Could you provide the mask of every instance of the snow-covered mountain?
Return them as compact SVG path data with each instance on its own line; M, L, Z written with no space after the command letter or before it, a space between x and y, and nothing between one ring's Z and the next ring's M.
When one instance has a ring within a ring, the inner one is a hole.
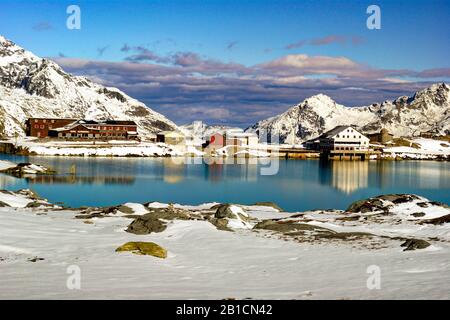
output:
M200 139L208 137L216 133L223 133L229 130L242 130L241 128L223 125L209 125L199 121L198 122L194 122L190 124L183 125L179 127L181 131L187 136L191 137L200 138Z
M356 107L348 107L338 104L329 97L323 94L315 95L292 107L282 114L259 122L246 130L252 132L263 132L279 136L281 142L292 143L298 143L313 138L338 125L353 125L366 133L375 132L385 128L396 136L416 136L423 132L431 131L441 134L450 134L450 88L448 84L443 83L434 85L418 92L412 97L403 96L393 101L386 101L380 104L374 104L370 106Z
M49 60L40 58L18 46L0 35L0 135L11 136L17 134L24 135L24 125L27 118L32 117L49 117L82 118L93 120L134 120L138 125L138 131L143 136L162 130L168 130L177 129L176 124L149 108L144 104L130 97L116 88L105 87L95 83L84 77L70 75L62 70L57 64Z

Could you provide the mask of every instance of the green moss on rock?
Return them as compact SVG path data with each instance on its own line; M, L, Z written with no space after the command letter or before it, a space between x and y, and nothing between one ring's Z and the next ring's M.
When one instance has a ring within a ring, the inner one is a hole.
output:
M155 243L151 242L128 242L114 250L117 252L131 252L138 255L149 255L164 259L167 258L167 250Z

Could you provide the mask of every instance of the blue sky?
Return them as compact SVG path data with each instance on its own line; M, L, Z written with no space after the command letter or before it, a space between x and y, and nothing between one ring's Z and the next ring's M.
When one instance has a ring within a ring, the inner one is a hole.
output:
M228 123L244 126L282 111L312 94L324 92L339 102L351 105L368 104L403 94L408 94L433 82L449 81L450 73L448 54L450 50L450 0L406 1L279 1L190 0L180 1L18 1L0 0L0 34L40 56L53 58L67 71L88 76L107 85L114 85L178 122L188 122L196 118L213 123ZM66 25L66 7L75 3L81 7L81 30L67 30ZM366 9L371 3L381 7L381 30L366 29ZM136 65L143 67L137 73Z

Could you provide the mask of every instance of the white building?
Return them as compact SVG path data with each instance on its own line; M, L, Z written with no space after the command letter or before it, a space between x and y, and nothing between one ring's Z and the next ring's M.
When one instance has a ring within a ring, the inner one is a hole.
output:
M234 130L230 130L225 133L225 135L226 145L245 146L251 147L255 147L258 145L259 141L258 136L254 133L248 133L240 131Z
M350 126L338 126L333 129L323 134L319 137L319 147L321 151L366 151L369 149L369 138L368 138Z

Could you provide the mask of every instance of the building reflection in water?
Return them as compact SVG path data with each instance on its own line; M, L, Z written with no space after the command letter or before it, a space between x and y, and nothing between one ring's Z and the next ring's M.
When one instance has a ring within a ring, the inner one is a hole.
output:
M258 180L258 174L259 164L258 159L254 158L240 158L238 159L229 157L231 158L220 158L215 161L208 161L204 166L205 178L210 181L215 183L219 182L223 180L238 180L250 182L254 182Z
M5 174L0 174L0 189L5 190L9 188L11 186L15 186L19 181L20 183L20 178L18 178Z
M346 194L349 194L359 189L368 187L369 173L369 161L334 161L320 160L319 171L320 182L323 184L329 185Z
M450 171L447 169L449 164L445 162L415 161L411 160L409 161L377 161L372 165L376 170L376 175L373 175L381 187L399 186L416 187L423 189L446 189L450 188ZM371 185L373 184L371 180Z
M167 158L162 162L164 162L164 166L162 167L163 175L162 173L163 181L170 184L176 184L181 182L184 180L186 173L186 165L184 162L183 158Z
M205 171L204 169L205 177L206 179L214 183L219 182L223 179L224 164L214 163L212 163L208 165L205 165Z

